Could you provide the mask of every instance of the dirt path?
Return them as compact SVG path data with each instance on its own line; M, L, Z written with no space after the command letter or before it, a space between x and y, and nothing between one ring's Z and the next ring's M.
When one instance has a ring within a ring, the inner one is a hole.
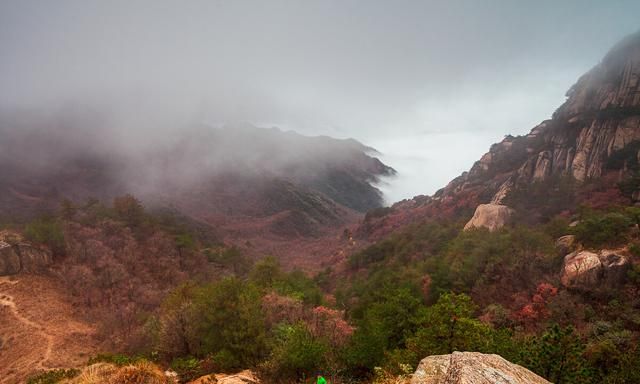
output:
M39 333L46 341L46 347L41 359L34 365L34 368L42 370L46 369L44 363L50 359L53 347L53 337L45 332L46 328L22 315L15 303L15 300L13 296L3 292L3 286L7 285L7 281L0 281L0 305L9 307L13 315L17 321L25 325L34 329L36 333ZM15 281L11 281L9 285L14 285L20 281L16 280Z
M97 343L94 338L95 331L93 326L81 320L81 316L75 311L63 286L53 278L29 275L21 275L15 279L0 277L0 383L5 384L24 383L28 377L35 373L58 367L71 367L85 364L87 359L97 351Z

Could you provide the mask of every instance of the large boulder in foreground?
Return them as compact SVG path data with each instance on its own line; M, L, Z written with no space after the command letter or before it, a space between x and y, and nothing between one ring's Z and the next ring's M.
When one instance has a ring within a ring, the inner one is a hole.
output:
M629 258L624 254L624 250L601 250L597 252L584 250L573 252L565 256L561 279L561 283L568 288L593 289L603 286L608 287L617 286L623 283L625 279L627 270L630 266Z
M497 204L479 204L477 207L473 216L469 222L465 225L464 229L467 230L473 228L486 228L490 231L493 231L502 227L508 223L513 214L513 210L505 205Z
M244 370L244 371L234 374L229 375L225 374L213 374L204 376L197 379L188 383L189 384L255 384L259 384L260 382L253 372L249 370Z
M550 382L521 366L511 363L498 355L473 352L454 352L451 354L430 356L422 360L412 378L411 384L550 384Z

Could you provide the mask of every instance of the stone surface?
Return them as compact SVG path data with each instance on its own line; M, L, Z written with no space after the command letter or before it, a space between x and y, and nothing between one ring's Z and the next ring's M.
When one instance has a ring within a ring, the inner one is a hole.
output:
M17 274L21 269L20 259L12 246L4 242L0 242L0 276Z
M3 231L0 235L0 276L13 275L22 272L36 272L49 265L52 261L52 256L50 251L42 249L21 241L20 237ZM8 241L9 236L13 241Z
M602 250L600 253L600 260L602 264L604 272L602 278L602 283L606 286L619 286L626 278L628 270L631 265L628 257L615 250Z
M626 273L629 266L629 258L623 254L625 250L603 250L596 252L583 250L581 251L575 251L565 256L561 278L561 282L564 286L569 288L594 289L603 286L610 287L618 285L622 283L626 277Z
M513 214L513 210L505 205L495 204L482 204L477 206L474 214L470 221L465 225L464 229L467 230L473 228L486 228L493 231L502 227L507 224Z
M498 355L473 352L453 352L453 354L430 356L422 360L412 378L411 384L549 384L548 381L521 366L511 363Z
M560 252L564 255L565 255L571 252L574 248L576 244L575 236L573 235L566 235L557 239L555 244L556 248Z
M229 375L225 374L212 374L201 377L186 384L259 384L260 382L253 372L249 370L244 370L244 371L234 374Z

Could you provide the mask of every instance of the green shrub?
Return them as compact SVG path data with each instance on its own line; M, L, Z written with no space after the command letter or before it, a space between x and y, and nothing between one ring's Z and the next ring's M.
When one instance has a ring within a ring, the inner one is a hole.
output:
M295 270L291 272L284 272L281 268L279 261L273 257L267 257L255 263L249 274L250 281L264 290L273 290L282 295L293 297L302 301L306 304L317 306L321 304L323 295L317 283L300 270Z
M247 256L243 254L239 248L235 246L228 247L208 248L203 251L209 262L219 264L227 268L232 269L234 273L238 276L246 275L249 271L251 266L251 261Z
M52 218L48 217L42 217L37 219L26 225L25 230L25 237L32 242L43 244L50 248L54 255L64 255L65 251L65 239L63 229L59 222Z
M622 213L614 212L603 214L592 214L581 220L572 230L577 240L586 246L595 248L597 247L618 245L626 241L630 228L634 223L632 218Z
M589 381L589 373L587 370L587 363L583 357L584 345L576 333L573 327L562 328L556 324L551 326L542 336L531 339L528 349L522 349L524 354L523 358L527 367L533 371L555 383L572 384L585 383Z
M130 365L140 361L145 360L145 358L138 356L130 356L122 354L99 354L89 359L88 364L89 365L101 362L114 364L118 366Z
M419 321L420 327L414 336L407 341L409 348L417 356L422 357L430 355L447 354L456 351L473 351L488 352L492 346L492 331L491 327L475 318L474 314L476 307L469 296L462 294L445 293L440 296L438 302L424 311Z
M205 374L200 367L200 362L198 359L191 357L181 357L173 360L170 365L171 369L175 371L179 376L181 380L185 382L190 381L199 377Z
M310 377L317 369L325 367L325 354L328 350L327 344L320 339L314 337L303 323L293 325L283 324L276 329L275 336L270 357L262 366L268 375L280 378L296 378Z
M186 285L179 287L166 298L160 316L160 325L157 349L165 352L169 357L194 356L198 358L213 357L215 363L216 358L224 357L224 362L232 362L228 369L244 368L256 363L265 353L265 330L263 314L261 310L261 292L254 286L234 278L226 278L215 283L200 286Z
M77 369L54 369L49 371L42 373L32 377L27 380L27 384L55 384L65 379L75 378L81 372Z

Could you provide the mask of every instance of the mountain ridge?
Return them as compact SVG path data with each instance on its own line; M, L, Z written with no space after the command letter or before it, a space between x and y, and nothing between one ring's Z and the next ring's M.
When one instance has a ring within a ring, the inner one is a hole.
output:
M587 189L598 179L619 182L630 176L629 159L625 159L616 169L611 168L608 161L640 140L640 31L625 38L607 53L601 62L579 78L567 92L567 99L554 113L551 118L535 126L528 134L515 137L507 134L501 142L493 144L488 152L475 162L469 171L465 171L431 196L419 196L393 204L387 215L365 221L357 232L363 238L377 239L404 225L430 217L469 218L479 204L505 204L519 189L527 188L536 183L558 184L558 180L568 176Z

